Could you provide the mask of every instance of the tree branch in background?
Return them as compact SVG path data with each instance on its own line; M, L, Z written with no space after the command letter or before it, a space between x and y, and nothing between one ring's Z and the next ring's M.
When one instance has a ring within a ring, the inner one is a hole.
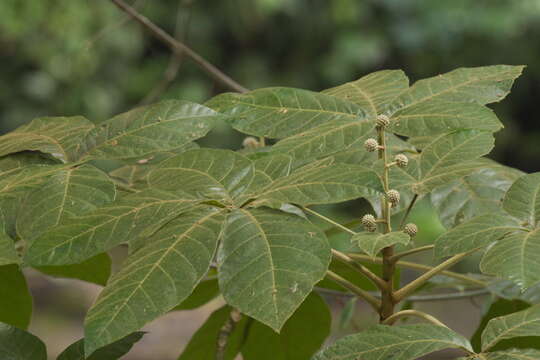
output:
M144 16L139 13L133 8L127 4L122 0L111 0L116 6L142 25L154 36L170 48L174 52L178 54L183 54L192 60L202 69L217 81L232 90L243 93L249 91L249 90L238 83L231 78L190 48L174 38Z

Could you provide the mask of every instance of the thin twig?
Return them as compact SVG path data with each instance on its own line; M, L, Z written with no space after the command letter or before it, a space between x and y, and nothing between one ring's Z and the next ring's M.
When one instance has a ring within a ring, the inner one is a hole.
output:
M400 302L434 276L440 273L446 269L457 263L474 252L479 249L473 249L473 250L463 253L455 255L423 274L394 293L394 298L396 302Z
M439 273L442 275L460 280L467 283L473 284L477 286L485 287L488 285L483 281L458 273L446 270ZM398 267L402 267L416 270L425 271L429 271L435 267L431 266L404 261L397 261L396 264ZM360 254L354 254L350 253L346 255L355 260L378 264L382 264L382 259Z
M345 254L337 250L332 249L332 253L335 258L348 265L365 276L376 286L380 289L386 288L386 283L378 276L370 270L364 266L358 263Z
M224 324L220 329L218 335L216 353L215 360L224 360L225 358L228 341L237 324L242 318L242 314L238 310L233 308L230 313L228 318Z
M328 269L326 276L331 280L335 282L363 299L368 303L377 311L379 310L380 306L380 301L368 292L358 287L352 283L345 279L339 275L329 270Z
M400 258L410 255L415 254L421 252L430 250L434 248L434 245L427 245L425 246L424 246L408 250L398 253L394 254L391 258L391 261L397 262Z
M446 325L434 317L426 313L416 310L404 310L396 313L390 316L381 323L387 325L392 325L399 319L403 317L413 316L418 317L424 319L433 324L444 327L448 328Z
M313 210L306 207L302 207L303 210L319 218L348 233L352 235L356 235L357 233L346 227L338 223L319 213Z
M139 13L134 9L122 0L112 0L110 1L146 28L149 32L166 45L174 52L179 53L183 53L193 61L213 78L227 87L235 91L243 93L249 91L249 90L238 83L220 70L186 45L178 41L144 16Z
M402 229L405 223L405 222L409 215L418 198L418 194L414 194L413 198L409 204L407 208L405 213L402 218L399 227L399 229Z

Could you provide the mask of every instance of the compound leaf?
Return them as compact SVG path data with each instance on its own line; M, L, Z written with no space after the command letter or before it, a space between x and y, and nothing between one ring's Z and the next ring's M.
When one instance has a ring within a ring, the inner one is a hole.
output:
M323 278L330 262L330 248L324 233L305 219L294 215L268 209L259 208L248 211L244 209L238 209L231 212L227 219L222 242L218 252L219 282L220 288L227 303L248 315L278 331L304 300L315 284Z
M214 255L224 217L222 212L215 208L205 207L184 214L171 221L149 239L148 244L130 255L125 261L121 270L113 276L88 313L85 322L85 353L90 354L97 349L113 342L140 328L148 322L167 312L189 296L201 279L207 272Z
M382 359L403 360L413 360L435 351L450 348L461 348L472 353L470 343L460 335L445 327L433 325L419 324L421 325L411 325L395 326L377 325L357 334L347 336L341 339L315 356L312 360L378 360Z
M345 101L333 96L301 89L281 87L274 87L255 90L245 94L229 93L220 95L210 100L206 105L229 116L229 120L234 128L244 133L272 138L282 138L297 134L332 120L341 120L360 121L365 120L369 116L363 108L353 103Z

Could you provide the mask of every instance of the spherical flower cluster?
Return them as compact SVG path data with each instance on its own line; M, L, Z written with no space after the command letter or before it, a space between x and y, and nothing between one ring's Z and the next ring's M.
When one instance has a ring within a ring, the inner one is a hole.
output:
M371 152L377 151L379 147L378 141L372 138L368 138L364 143L364 149L365 147L366 151Z
M399 154L395 156L394 160L397 166L401 168L403 168L407 166L408 164L408 159L405 155L401 154Z
M386 193L387 197L387 198L391 205L391 207L396 207L400 200L400 195L398 191L396 190L390 190Z
M242 143L243 147L247 149L253 149L259 147L259 142L256 138L249 136L245 138Z
M369 214L362 216L361 222L364 227L366 231L372 232L376 231L377 227L376 220L374 216L370 214Z
M378 127L383 128L387 127L389 125L390 121L390 119L385 115L381 114L377 116L376 123Z
M406 224L403 230L403 232L404 232L410 236L411 238L416 236L416 235L418 231L418 226L413 223L410 223Z

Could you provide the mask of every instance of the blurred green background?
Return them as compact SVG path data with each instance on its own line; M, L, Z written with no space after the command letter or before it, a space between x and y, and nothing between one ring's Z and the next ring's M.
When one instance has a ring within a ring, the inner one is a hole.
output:
M491 156L501 162L528 172L540 171L540 109L537 105L540 91L540 0L454 0L448 1L402 0L125 0L138 10L191 47L246 87L291 86L317 91L356 79L372 71L401 68L408 74L412 82L457 68L495 64L526 64L527 68L506 100L493 106L506 128L497 135L497 146ZM98 122L138 105L168 98L179 98L200 102L226 90L214 82L188 59L171 57L170 51L122 13L108 0L0 0L0 135L36 117L82 115ZM73 292L73 281L53 281L34 274L30 279L37 306L32 329L46 340L54 353L81 335L80 321L98 289L85 284ZM163 342L178 342L170 351L176 354L208 311L167 321L168 327L153 327ZM420 205L411 218L422 226L418 243L429 243L442 229L429 207ZM239 148L242 137L224 125L215 130L206 143L215 146ZM471 333L479 312L471 317L455 302L452 306L464 316L450 316L447 320L458 330ZM141 347L128 359L175 358L170 353L156 353L159 343L153 347ZM465 264L462 270L475 270Z
M508 99L494 107L507 128L499 134L494 157L500 161L527 171L540 171L540 126L537 99L540 94L540 13L540 0L456 0L448 1L410 0L225 0L129 0L138 10L186 43L247 87L252 88L280 85L319 90L352 80L375 70L391 68L403 68L413 81L448 71L457 67L496 64L527 64L527 68ZM8 131L39 115L83 115L98 121L142 103L167 98L181 98L201 102L224 90L187 59L175 63L166 48L118 10L109 0L1 0L0 8L0 132ZM238 137L221 133L216 137L225 147L238 143Z

